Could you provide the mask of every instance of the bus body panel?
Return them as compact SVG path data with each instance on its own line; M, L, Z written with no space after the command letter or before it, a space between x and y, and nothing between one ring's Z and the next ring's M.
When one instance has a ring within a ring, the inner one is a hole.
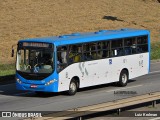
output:
M130 79L147 74L149 71L149 53L140 53L142 54L137 54L125 56L110 58L98 60L90 61L85 62L75 63L69 66L59 73L59 84L58 91L64 91L69 89L69 85L72 78L76 76L77 77L79 78L80 82L80 88L97 85L115 82L119 81L120 72L124 69L124 68L128 70L129 75L129 79Z

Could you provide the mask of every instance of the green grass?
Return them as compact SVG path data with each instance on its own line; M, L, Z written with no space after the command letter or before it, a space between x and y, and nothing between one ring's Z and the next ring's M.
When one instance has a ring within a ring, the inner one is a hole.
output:
M156 59L160 59L160 42L154 42L156 43L152 43L151 46L151 58L152 60Z
M15 74L15 65L13 64L0 64L0 84L7 84L13 82L14 82Z
M0 67L0 77L5 76L11 75L15 74L15 65L13 64L1 64Z

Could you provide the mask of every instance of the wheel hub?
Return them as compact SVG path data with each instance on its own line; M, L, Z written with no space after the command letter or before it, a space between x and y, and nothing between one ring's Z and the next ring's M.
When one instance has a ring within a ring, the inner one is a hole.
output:
M125 83L126 83L127 79L127 75L125 74L123 74L122 77L122 82Z

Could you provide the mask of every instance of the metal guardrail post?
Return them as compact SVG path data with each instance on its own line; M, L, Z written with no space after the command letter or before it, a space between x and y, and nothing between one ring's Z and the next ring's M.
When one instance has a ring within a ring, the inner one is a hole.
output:
M119 109L121 108L117 109L117 114L120 115L121 109Z
M156 101L153 101L152 104L153 107L156 107Z
M79 117L78 120L82 120L82 117Z

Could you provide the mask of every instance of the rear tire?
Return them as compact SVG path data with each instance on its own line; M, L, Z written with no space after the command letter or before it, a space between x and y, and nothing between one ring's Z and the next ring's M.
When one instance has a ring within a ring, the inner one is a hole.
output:
M78 83L73 79L74 80L71 80L69 87L68 94L71 95L75 95L77 91L78 87Z
M123 87L127 85L128 81L128 72L126 70L122 70L120 74L119 79L118 86Z

